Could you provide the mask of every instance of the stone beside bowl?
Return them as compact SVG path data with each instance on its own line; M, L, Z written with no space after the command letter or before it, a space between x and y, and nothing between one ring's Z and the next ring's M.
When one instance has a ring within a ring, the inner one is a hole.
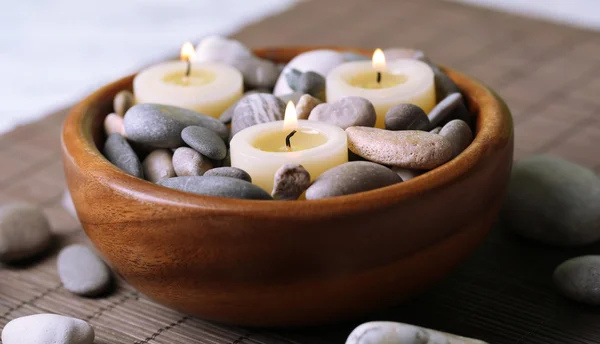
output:
M477 116L476 135L472 144L456 158L441 166L409 181L364 193L313 201L254 201L201 196L166 188L126 174L106 160L100 152L104 141L103 118L112 111L112 99L119 90L131 89L133 76L126 77L99 89L76 106L66 120L62 135L62 151L67 182L80 220L91 241L118 273L139 291L161 304L194 316L225 323L255 326L293 326L323 324L355 317L399 303L425 290L447 274L479 245L497 217L508 182L513 158L513 126L509 109L493 92L480 83L453 70L445 70L461 89L472 112ZM279 62L286 62L298 54L318 47L291 47L255 50L256 55ZM340 49L368 55L366 50Z

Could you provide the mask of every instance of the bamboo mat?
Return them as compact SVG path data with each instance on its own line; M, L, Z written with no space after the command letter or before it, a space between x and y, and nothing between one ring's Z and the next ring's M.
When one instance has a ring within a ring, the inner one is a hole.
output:
M482 339L494 343L600 343L600 310L574 304L555 294L550 277L555 266L566 258L585 253L599 253L600 245L576 250L554 250L523 240L500 228L495 228L475 255L432 291L399 307L350 323L307 329L247 329L210 323L172 311L149 300L121 281L109 298L85 299L72 295L61 286L55 267L56 251L68 243L87 241L77 222L60 207L60 198L65 186L59 150L59 131L66 112L62 111L0 137L0 203L16 200L29 201L43 205L57 233L57 249L40 260L17 266L0 266L0 326L17 317L44 312L51 312L87 319L96 330L98 344L219 343L342 343L353 327L365 320L397 320ZM489 84L506 100L513 112L516 128L516 158L545 152L557 154L600 171L600 156L595 148L600 146L600 34L446 2L430 0L321 0L304 2L289 11L248 27L234 36L252 47L281 45L328 44L366 47L408 46L422 49L436 62L457 68Z

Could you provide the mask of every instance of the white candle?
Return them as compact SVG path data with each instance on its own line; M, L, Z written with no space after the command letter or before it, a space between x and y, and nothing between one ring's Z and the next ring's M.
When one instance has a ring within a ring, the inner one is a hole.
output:
M197 63L189 62L193 54L193 46L187 42L182 49L182 61L171 61L152 66L140 72L134 79L133 86L136 103L153 103L177 106L218 118L227 108L241 98L243 91L243 79L241 73L236 69L225 64L212 62Z
M400 59L392 61L386 64L383 52L378 49L373 57L373 61L360 61L348 62L338 66L327 75L326 82L326 94L327 102L333 102L347 96L358 96L370 100L374 105L377 115L376 127L384 128L385 115L391 106L403 103L410 103L420 106L427 114L435 106L436 102L434 75L430 67L422 61L409 59ZM382 74L378 82L378 72Z
M270 193L272 191L275 173L283 164L294 163L300 164L310 173L312 181L327 170L348 161L347 139L345 131L338 127L322 122L303 120L297 120L294 105L290 102L286 109L285 120L259 124L247 128L237 133L230 142L231 166L240 168L249 173L252 178L252 182ZM286 146L286 138L294 129L296 133L289 138L290 147Z

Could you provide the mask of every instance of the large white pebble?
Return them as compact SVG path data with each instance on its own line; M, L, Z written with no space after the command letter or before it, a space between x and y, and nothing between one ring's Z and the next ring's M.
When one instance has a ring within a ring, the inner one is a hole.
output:
M291 60L286 66L283 73L280 74L274 89L273 95L280 96L292 93L294 92L288 85L285 75L285 71L294 68L302 72L311 71L318 73L325 77L335 67L345 62L343 54L332 50L313 50L298 55Z
M352 331L345 344L487 344L484 342L476 339L468 338L402 323L381 321L363 323Z
M37 314L23 317L12 320L5 326L2 332L2 344L92 344L95 336L93 328L85 321L79 319L53 314Z
M239 41L216 35L212 36L208 36L201 41L196 48L196 53L193 61L204 62L220 62L232 66L241 60L254 57L253 53Z

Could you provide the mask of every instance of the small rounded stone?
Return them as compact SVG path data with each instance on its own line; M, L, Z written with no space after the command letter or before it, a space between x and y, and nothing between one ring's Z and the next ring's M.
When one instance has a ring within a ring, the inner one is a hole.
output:
M125 137L124 123L123 118L115 113L111 113L106 116L103 123L104 127L105 133L108 136L114 133L117 133Z
M175 177L175 173L172 162L172 152L167 149L157 149L150 153L144 160L142 164L143 165L144 175L147 180L155 183L162 179L168 178Z
M101 294L107 290L111 282L111 272L105 263L93 252L88 247L81 245L71 245L62 249L58 256L57 265L59 275L64 287L72 293L83 296L96 296Z
M106 140L103 151L105 157L116 166L125 172L139 178L144 178L142 165L137 155L126 139L119 134L113 133Z
M363 161L346 162L328 170L318 177L306 191L306 196L307 200L312 200L346 195L358 193L380 188L398 183L402 181L398 175L388 168L375 163Z
M123 117L128 110L134 105L134 97L133 93L127 90L119 91L114 98L113 103L113 110L118 116Z
M468 147L473 140L473 135L471 130L467 123L461 120L456 119L449 122L442 128L439 134L447 139L452 144L453 152L453 157L457 156Z
M2 331L2 344L93 344L95 336L93 328L85 321L79 319L53 314L35 314L14 319L6 324Z
M297 200L310 185L310 174L301 164L284 164L275 172L274 181L274 186L271 194L274 199L279 200Z
M309 120L320 121L336 125L344 129L354 126L374 127L376 120L376 115L375 108L369 100L360 97L349 96L340 99L332 103L325 103L317 105L310 113Z
M37 206L26 203L15 202L4 205L0 207L0 261L5 262L12 262L33 257L41 253L50 246L51 240L51 231L49 222L42 209Z
M589 255L573 258L568 260L559 265L555 270L553 276L554 283L558 290L566 297L579 302L592 305L600 305L600 269L600 255Z
M218 160L225 158L227 152L227 148L224 141L216 134L211 130L203 127L195 126L188 126L182 132L182 138L185 143L203 155L211 159Z
M523 159L514 164L508 189L501 215L506 227L527 238L548 244L565 247L571 247L587 245L600 240L600 232L597 227L600 222L600 179L592 170L557 157L541 155Z
M348 148L354 153L370 161L376 162L380 164L415 169L432 169L450 160L453 152L451 143L445 138L439 135L423 131L408 130L402 131L391 131L377 128L359 127L351 127L346 130L348 141Z
M316 106L322 103L320 100L308 94L305 94L301 96L296 104L296 113L298 119L308 119L311 112Z
M236 61L235 66L243 75L244 84L249 88L259 88L272 89L274 86L280 74L280 70L277 65L270 61L256 57L252 57Z
M225 124L229 124L232 120L234 113L235 108L239 102L239 100L238 100L224 111L219 118L219 122L220 121ZM249 95L253 94L262 93L269 93L263 90L251 90L246 92L245 92L242 98Z
M245 171L239 168L233 167L228 167L224 167L214 168L205 172L203 176L218 176L234 178L246 181L251 183L252 179L250 175Z
M235 108L231 126L231 138L238 132L248 127L261 123L265 123L279 120L283 120L285 108L285 103L275 96L271 94L258 93L260 94L253 94L245 97L240 100Z
M235 66L238 61L248 59L254 57L253 53L244 45L239 41L217 35L212 35L202 39L195 49L194 61L201 62L217 62L224 63L231 66Z
M345 344L487 344L480 340L460 336L404 323L384 321L373 321L362 324L354 329L347 338Z
M440 101L430 112L428 116L432 126L442 125L453 119L461 119L470 125L472 121L472 116L469 112L464 104L463 98L460 93L452 93Z
M304 93L309 94L320 99L324 99L325 82L326 84L325 78L321 75L315 72L308 71L301 74L298 79L295 91L303 92Z
M419 106L412 104L398 104L391 107L387 112L385 118L385 127L389 130L428 130L431 124L427 115Z
M298 89L298 81L299 79L302 74L302 72L294 68L290 68L285 72L284 76L290 89L294 91Z
M285 75L287 71L293 68L301 72L312 71L324 76L326 76L332 69L345 62L344 55L341 53L333 50L325 49L320 49L316 50L311 50L295 56L286 66L283 73L279 77L274 88L273 93L274 95L279 96L291 93L293 90L289 86Z
M190 177L179 177L162 180L158 184L171 188L186 192L204 195L230 198L264 200L271 200L272 198L268 193L261 188L244 180L220 176L192 176Z
M213 163L209 158L205 157L192 148L186 147L177 148L173 154L172 161L175 173L178 177L187 176L202 176L207 171L213 168Z

